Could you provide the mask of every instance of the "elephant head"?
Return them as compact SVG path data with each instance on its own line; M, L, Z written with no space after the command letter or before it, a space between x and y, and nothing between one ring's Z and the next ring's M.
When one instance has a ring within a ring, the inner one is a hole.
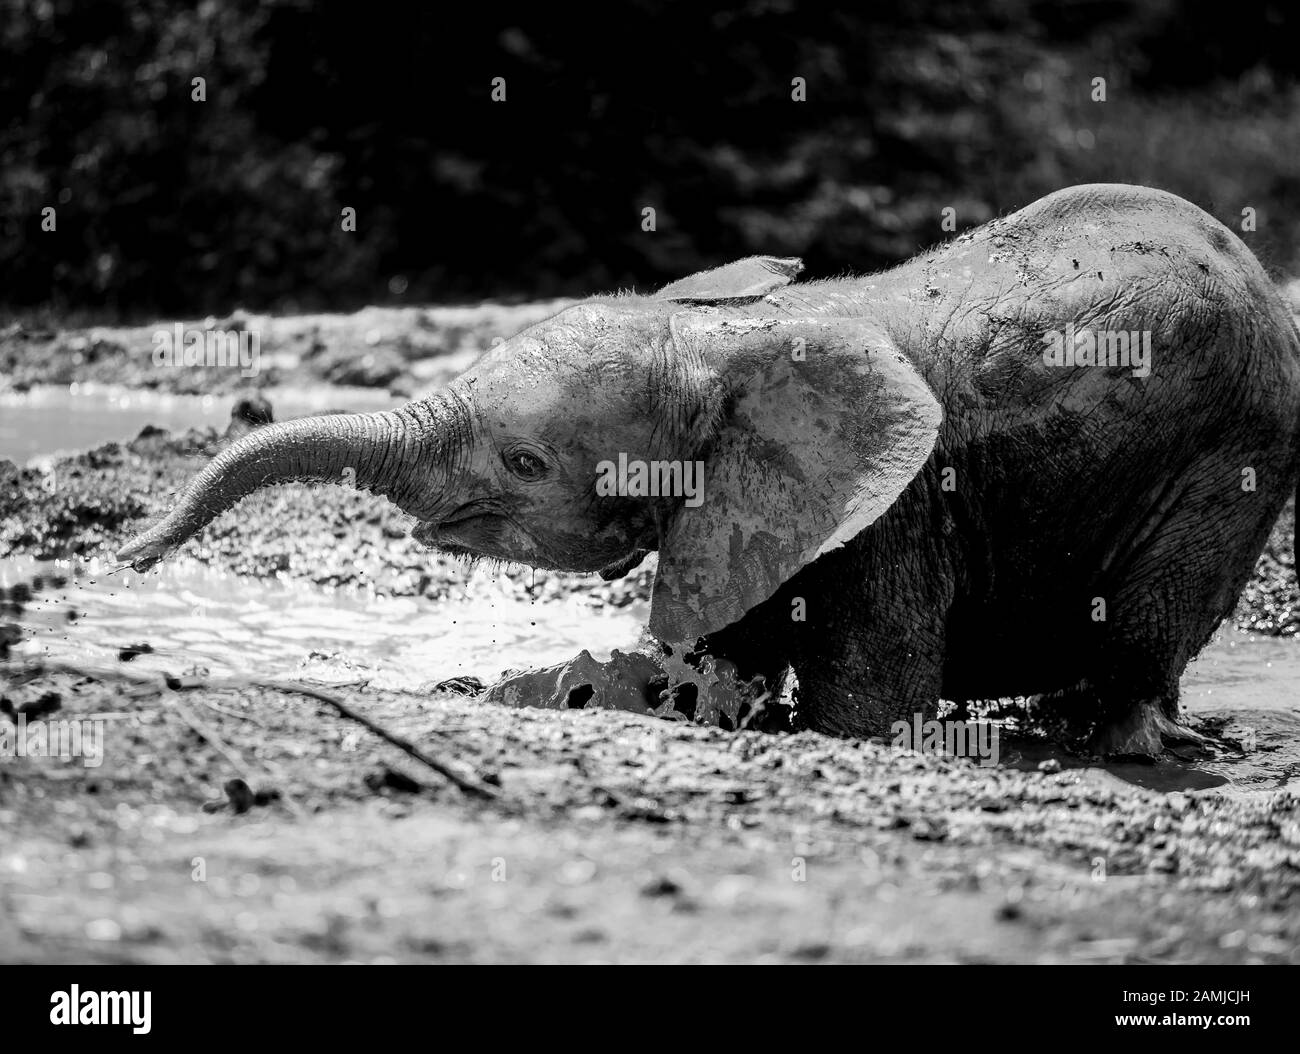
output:
M445 391L390 412L310 418L263 427L225 450L195 479L166 518L117 553L138 569L147 568L256 488L292 481L348 482L386 496L418 521L412 536L433 549L563 570L623 575L654 549L660 552L650 629L663 640L686 643L734 622L810 561L852 538L887 509L920 471L935 444L941 411L929 388L882 328L866 320L829 317L794 319L757 315L763 295L789 282L802 266L796 261L756 257L679 281L651 297L629 295L588 300L524 331L492 350ZM676 486L700 467L703 488L693 501Z

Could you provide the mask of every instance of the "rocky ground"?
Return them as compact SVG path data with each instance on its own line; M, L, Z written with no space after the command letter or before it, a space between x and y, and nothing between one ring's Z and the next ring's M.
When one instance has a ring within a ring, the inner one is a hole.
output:
M358 684L312 695L311 687L138 674L128 660L104 669L71 669L0 660L0 725L25 718L101 718L106 733L103 765L29 758L0 758L0 957L23 961L883 961L1300 962L1300 800L1294 793L1149 792L1096 768L1063 767L1026 728L1003 744L1004 765L985 769L964 760L894 751L886 744L708 728L615 712L511 710L478 702L459 685L402 694ZM240 576L276 575L445 602L463 567L415 547L402 514L361 493L288 488L254 497L187 546L186 554ZM57 463L52 474L0 463L0 555L102 557L149 518L223 439L208 431L176 437L155 433ZM507 309L450 323L417 312L391 320L394 334L365 345L398 357L377 374L335 373L336 344L383 331L375 317L287 322L262 348L285 352L276 383L315 379L417 390L438 372L420 364L435 345L444 362L530 309ZM212 387L147 363L149 330L68 333L0 332L0 370L24 385L96 377L134 385ZM1297 597L1289 510L1277 527L1235 617L1243 627L1294 634ZM646 596L647 574L618 581L500 569L549 599L585 591L606 605ZM8 590L0 602L0 655L12 644L21 607L60 582L36 581Z

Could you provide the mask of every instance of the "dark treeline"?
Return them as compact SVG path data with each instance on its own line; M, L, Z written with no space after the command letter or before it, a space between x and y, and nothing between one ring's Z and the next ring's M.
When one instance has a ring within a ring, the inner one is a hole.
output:
M0 22L0 304L27 309L194 313L572 294L654 284L751 252L804 255L812 276L885 267L942 238L941 210L954 208L958 231L1064 185L1101 179L1148 183L1187 195L1239 230L1243 207L1255 209L1257 231L1242 235L1276 274L1300 263L1300 8L1290 0L1240 0L1232 5L1168 0L1007 0L1001 3L901 0L839 5L759 0L720 11L707 4L528 5L516 18L496 4L310 4L296 0L9 1ZM341 230L342 208L356 208L357 231ZM43 208L56 208L57 231L41 231ZM205 78L207 101L192 101L192 77ZM494 77L505 78L505 102L491 100ZM644 208L656 209L656 231L642 231ZM806 82L806 102L792 99L794 77ZM1095 77L1105 78L1106 101L1093 101Z

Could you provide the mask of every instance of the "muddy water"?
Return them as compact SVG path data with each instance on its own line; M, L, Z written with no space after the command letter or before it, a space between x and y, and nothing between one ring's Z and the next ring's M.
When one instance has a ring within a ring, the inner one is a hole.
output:
M301 677L336 683L366 680L380 687L406 689L463 675L493 682L506 667L520 669L562 662L584 648L604 659L612 647L629 648L647 617L636 605L621 609L595 608L576 599L535 604L515 594L509 582L482 572L468 578L462 598L438 602L407 598L384 598L356 590L330 590L303 584L256 580L221 574L193 561L175 560L142 575L129 570L109 575L97 562L42 562L19 557L0 561L0 586L11 587L40 577L45 584L31 595L18 619L26 638L14 648L14 656L96 666L117 665L121 649L144 642L153 649L129 660L133 673L156 671L179 675L197 665L214 676Z
M177 395L88 384L69 385L36 387L26 393L0 392L0 457L21 464L52 454L89 449L107 442L132 440L146 424L174 432L205 426L224 428L229 421L233 397ZM362 411L389 408L405 401L375 388L320 387L312 390L265 389L278 420L331 409Z
M1184 709L1207 723L1200 728L1211 733L1220 745L1208 758L1186 750L1187 760L1167 760L1155 764L1116 762L1104 766L1113 777L1154 790L1187 792L1216 788L1225 793L1269 792L1284 789L1300 792L1300 639L1243 633L1225 624L1209 647L1187 668L1181 683ZM1014 743L1003 749L1003 761L1020 768L1032 768L1050 759L1069 769L1083 763L1051 747L1033 743Z
M1281 638L1223 630L1214 644L1191 665L1183 682L1183 700L1189 712L1222 724L1222 735L1242 744L1242 756L1227 755L1199 766L1202 770L1221 777L1238 789L1265 791L1283 788L1300 792L1300 642L1295 637Z
M303 677L327 683L367 681L380 687L411 689L462 675L491 683L507 668L522 669L562 662L585 648L603 660L612 647L629 648L648 617L643 603L616 610L575 599L534 603L507 580L481 570L469 576L459 597L439 602L229 576L192 561L174 560L142 575L129 570L109 575L96 561L43 563L27 558L0 560L0 588L43 580L17 618L25 639L13 648L15 658L41 657L83 667L117 666L122 648L145 643L152 649L130 659L131 671L183 674L198 666L214 677ZM1207 721L1223 745L1210 757L1148 764L1108 763L1111 776L1155 790L1253 792L1300 788L1300 640L1243 634L1227 627L1184 675L1183 698L1188 711ZM1051 759L1067 768L1086 764L1047 744L1005 738L999 750L1002 764L1032 769Z

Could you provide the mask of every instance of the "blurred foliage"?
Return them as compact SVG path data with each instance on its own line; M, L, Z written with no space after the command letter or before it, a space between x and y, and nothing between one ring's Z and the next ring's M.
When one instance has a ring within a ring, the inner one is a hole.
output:
M1300 264L1300 11L1288 0L1238 0L1227 13L1202 0L880 0L870 5L817 5L808 0L752 0L731 10L636 0L609 7L533 5L512 16L501 5L311 4L298 0L0 0L0 304L126 315L356 307L364 304L564 295L657 284L750 252L804 255L812 276L881 268L943 238L941 211L951 205L962 230L1068 184L1104 180L1149 183L1187 196L1239 231L1242 207L1257 209L1259 231L1242 236L1276 273ZM41 208L57 208L58 232L41 232ZM342 207L357 209L357 233L340 230ZM490 101L491 78L506 78L507 102ZM791 78L806 78L807 102L791 101ZM1092 78L1106 77L1107 102L1091 101ZM191 101L191 78L206 78L207 101ZM641 231L642 208L656 208L657 231Z

